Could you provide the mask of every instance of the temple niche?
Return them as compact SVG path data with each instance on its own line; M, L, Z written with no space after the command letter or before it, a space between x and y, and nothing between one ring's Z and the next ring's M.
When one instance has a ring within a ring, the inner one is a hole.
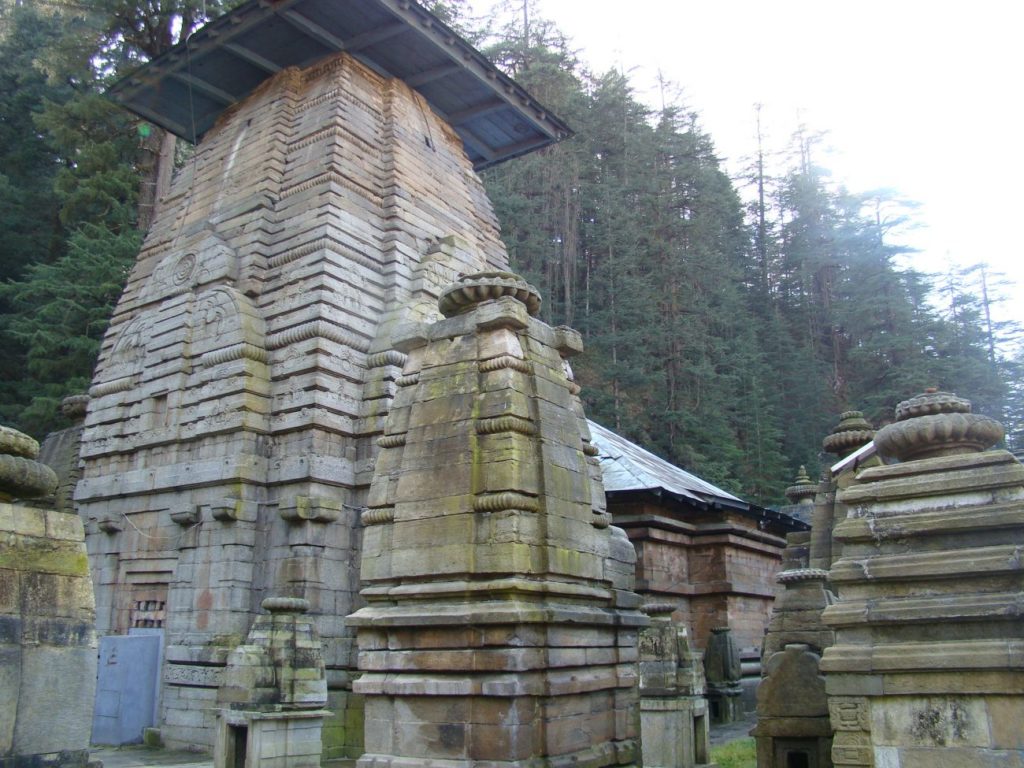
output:
M323 724L324 758L357 757L362 749L361 702L349 694L356 662L353 635L343 618L358 607L360 520L387 416L407 357L393 345L396 330L410 322L437 320L440 291L460 274L505 268L508 261L493 212L475 170L544 145L569 133L565 126L430 14L413 3L362 0L344 11L328 0L292 0L279 3L247 3L198 31L180 46L115 86L112 94L130 110L199 144L163 199L104 339L81 439L82 474L75 499L84 522L95 582L98 630L105 636L141 628L162 629L166 640L157 723L168 746L213 746L217 697L231 651L246 639L264 597L306 599L322 638L330 717Z

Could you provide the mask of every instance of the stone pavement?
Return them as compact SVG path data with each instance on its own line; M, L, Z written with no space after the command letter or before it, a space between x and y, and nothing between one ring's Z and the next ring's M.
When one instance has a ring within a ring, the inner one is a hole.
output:
M210 768L213 764L212 754L205 752L156 748L138 745L127 745L119 747L101 747L90 750L90 761L101 761L103 768L137 768L141 766L159 766L163 768Z

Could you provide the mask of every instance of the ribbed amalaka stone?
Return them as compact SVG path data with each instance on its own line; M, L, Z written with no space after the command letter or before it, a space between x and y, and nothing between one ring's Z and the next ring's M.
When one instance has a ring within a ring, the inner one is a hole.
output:
M0 763L7 768L83 768L89 760L88 751L96 681L97 655L94 603L82 523L76 515L28 506L19 500L52 494L58 482L52 470L34 460L40 448L34 439L12 429L0 426Z
M535 290L512 274L493 272L467 276L444 292L440 307L450 316L436 323L407 326L397 346L408 355L383 438L364 522L361 594L368 604L347 619L357 630L362 674L353 688L366 697L366 752L358 763L365 768L446 764L611 766L637 761L636 631L646 622L632 587L635 556L625 533L609 525L597 461L587 450L590 438L567 358L581 349L579 335L567 328L551 328L532 315L540 304Z
M1024 639L1021 634L1024 599L1024 467L1006 451L979 451L1000 434L987 419L972 419L965 401L947 394L931 392L900 405L894 427L899 436L890 442L883 429L876 440L912 461L864 469L838 497L850 513L834 530L841 553L829 575L839 601L825 610L824 620L836 632L836 642L823 655L832 724L836 731L832 754L836 766L1003 766L1020 763L1022 747L1020 719L1024 709Z
M161 734L168 746L213 745L214 719L210 703L231 648L245 637L264 595L285 593L308 599L322 636L335 719L324 727L328 759L361 754L361 729L350 716L360 705L349 693L355 643L342 618L355 608L358 585L359 509L364 505L382 431L407 356L393 347L394 329L406 322L437 319L439 293L460 273L503 268L508 263L494 214L457 134L408 84L382 76L348 54L338 54L304 70L284 69L223 115L176 177L139 254L102 346L82 441L83 476L75 492L96 576L99 627L103 633L124 633L141 620L140 606L161 606L167 649L160 720Z

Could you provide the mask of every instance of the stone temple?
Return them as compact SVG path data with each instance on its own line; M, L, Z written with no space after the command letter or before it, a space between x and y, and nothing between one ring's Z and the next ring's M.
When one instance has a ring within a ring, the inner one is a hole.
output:
M409 323L439 319L438 297L458 275L508 267L495 218L475 170L566 136L568 128L430 14L406 0L363 0L344 5L320 0L245 3L116 87L114 96L142 116L200 143L165 197L112 319L94 378L82 440L82 475L75 498L86 527L101 635L162 626L166 642L158 720L166 744L213 746L217 693L230 652L245 640L262 599L283 596L307 600L322 639L331 717L324 725L324 757L359 757L362 749L362 714L350 688L356 657L353 632L344 619L358 608L360 521L391 403L402 381L407 354L395 347L396 333Z

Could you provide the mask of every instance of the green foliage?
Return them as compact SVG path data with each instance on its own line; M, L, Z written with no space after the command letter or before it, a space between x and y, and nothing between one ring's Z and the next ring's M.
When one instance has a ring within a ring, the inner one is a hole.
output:
M714 747L710 751L710 760L721 768L756 768L756 751L754 739L750 738L745 738Z

